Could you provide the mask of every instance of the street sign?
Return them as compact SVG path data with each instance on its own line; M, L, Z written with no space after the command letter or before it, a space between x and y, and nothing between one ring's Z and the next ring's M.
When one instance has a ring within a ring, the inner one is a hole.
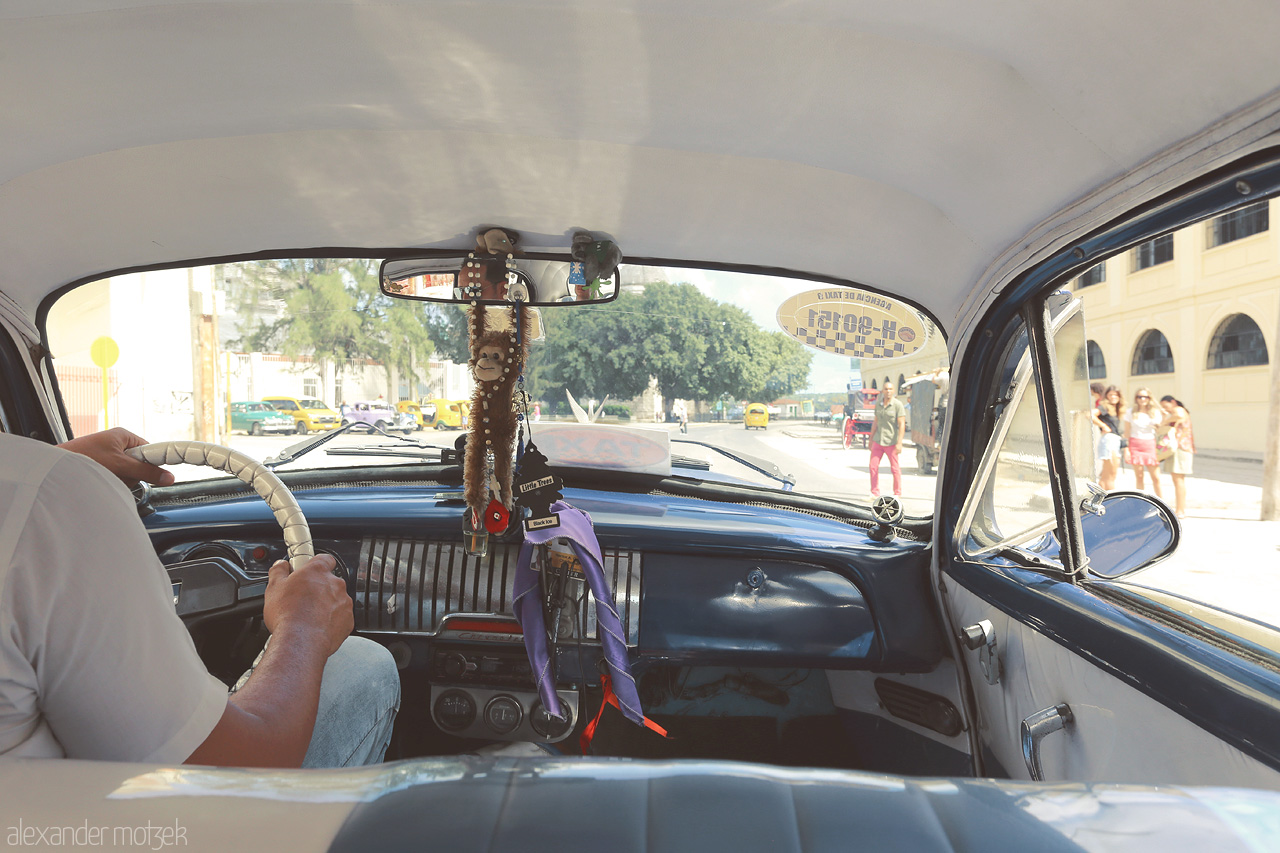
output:
M107 336L100 336L91 343L90 350L91 360L101 369L102 388L103 428L107 430L110 426L109 419L109 378L108 369L117 362L119 355L119 347L113 339Z
M778 324L790 335L810 348L858 359L889 360L910 356L924 345L929 333L918 312L898 300L855 288L834 287L795 294L784 301L777 311Z
M113 339L107 336L100 336L91 343L90 352L91 359L95 365L104 369L112 367L117 362L119 355L119 347Z

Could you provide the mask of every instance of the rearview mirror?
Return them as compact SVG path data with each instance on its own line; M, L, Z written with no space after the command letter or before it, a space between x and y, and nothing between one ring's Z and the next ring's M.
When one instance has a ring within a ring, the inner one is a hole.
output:
M1081 529L1091 574L1105 579L1114 580L1155 564L1174 552L1180 539L1180 526L1170 509L1161 502L1141 492L1118 491L1109 493L1093 504L1094 510L1081 513Z
M583 272L584 264L561 255L532 253L513 259L511 269L505 258L472 258L456 255L387 259L382 263L379 280L382 292L391 297L443 303L468 304L474 301L486 304L507 304L519 297L529 306L548 306L603 303L615 300L619 291L619 275L616 268L610 277L587 282ZM461 283L464 264L478 263L479 294L468 293Z

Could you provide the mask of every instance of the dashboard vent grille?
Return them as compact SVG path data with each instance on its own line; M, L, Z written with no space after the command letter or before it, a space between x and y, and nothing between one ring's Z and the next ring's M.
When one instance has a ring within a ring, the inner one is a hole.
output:
M511 594L519 548L491 542L488 555L482 558L468 556L459 542L370 536L363 538L355 582L355 625L360 630L405 633L436 633L444 616L454 613L485 614L512 614ZM640 592L642 559L638 551L603 550L603 571L614 592L614 601L630 646L638 642ZM595 604L579 576L571 576L568 594L575 612L562 614L559 637L596 639Z

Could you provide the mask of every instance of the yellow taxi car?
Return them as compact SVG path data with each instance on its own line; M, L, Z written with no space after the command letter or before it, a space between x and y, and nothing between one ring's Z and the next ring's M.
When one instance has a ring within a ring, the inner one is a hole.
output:
M418 403L411 400L401 400L396 403L396 408L399 412L411 414L414 418L416 426L414 430L421 430L427 426L427 419Z
M341 416L322 401L312 398L300 398L289 396L272 396L263 398L263 402L271 404L275 409L292 417L295 423L295 433L304 435L311 431L332 430L341 424Z
M435 399L426 404L428 408L434 404L435 410L435 419L427 425L437 430L452 429L465 429L468 424L469 408L469 402L460 400Z
M746 407L744 415L744 428L749 429L753 428L768 429L769 415L767 407L763 404L757 403L752 403Z

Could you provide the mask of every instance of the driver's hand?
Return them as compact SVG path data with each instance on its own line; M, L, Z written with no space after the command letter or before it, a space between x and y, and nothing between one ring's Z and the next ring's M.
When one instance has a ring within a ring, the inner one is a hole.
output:
M326 645L328 655L334 653L354 629L353 604L346 590L346 584L332 573L337 561L330 555L323 554L312 558L300 569L293 571L287 561L277 561L270 570L263 615L265 625L273 635L279 631L298 630L316 633Z
M159 486L171 485L175 480L174 474L168 470L134 458L123 451L147 444L146 440L128 430L118 427L70 440L58 446L91 458L122 480L128 486L133 487L140 480Z

